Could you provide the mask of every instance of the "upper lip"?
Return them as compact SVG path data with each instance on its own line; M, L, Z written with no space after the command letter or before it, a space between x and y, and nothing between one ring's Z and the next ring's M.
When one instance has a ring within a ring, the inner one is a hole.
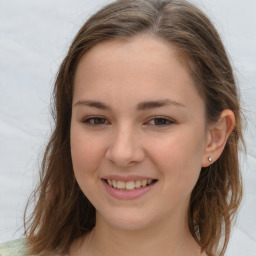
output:
M108 180L106 179L121 181L126 182L130 181L143 180L157 180L154 178L146 176L130 175L126 176L114 175L108 175L101 178L106 180Z

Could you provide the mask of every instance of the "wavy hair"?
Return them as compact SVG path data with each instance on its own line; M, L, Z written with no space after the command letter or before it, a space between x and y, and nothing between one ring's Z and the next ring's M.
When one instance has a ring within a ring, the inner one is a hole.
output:
M201 247L209 256L224 255L227 246L234 217L242 198L242 182L239 167L238 153L240 142L244 145L242 130L242 116L238 91L232 69L224 47L218 33L210 21L200 9L185 0L119 0L105 6L90 18L81 28L75 37L60 67L56 78L53 95L53 118L55 122L55 126L45 151L41 167L39 184L30 196L24 215L25 234L30 252L37 255L66 254L73 240L89 232L95 226L95 209L80 189L74 176L70 148L70 129L72 105L73 83L75 71L82 56L100 42L117 38L129 38L141 34L148 34L156 38L164 39L177 47L184 58L184 62L188 66L200 95L205 101L207 123L216 122L224 109L230 109L235 113L236 124L219 159L209 167L202 169L198 180L192 192L188 212L188 224L191 234ZM34 201L34 211L27 217L27 207Z

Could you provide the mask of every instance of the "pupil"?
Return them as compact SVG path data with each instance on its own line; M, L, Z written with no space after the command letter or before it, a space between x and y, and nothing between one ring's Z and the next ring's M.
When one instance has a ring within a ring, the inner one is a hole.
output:
M159 119L155 119L155 123L159 125L165 125L166 124L166 120L162 118L157 118Z
M104 123L104 122L103 118L95 118L95 121L94 119L95 124L100 124Z

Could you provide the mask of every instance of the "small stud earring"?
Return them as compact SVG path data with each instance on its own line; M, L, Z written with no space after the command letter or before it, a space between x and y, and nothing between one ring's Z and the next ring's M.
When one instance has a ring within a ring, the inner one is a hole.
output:
M209 163L210 162L212 162L212 159L210 155L208 158Z

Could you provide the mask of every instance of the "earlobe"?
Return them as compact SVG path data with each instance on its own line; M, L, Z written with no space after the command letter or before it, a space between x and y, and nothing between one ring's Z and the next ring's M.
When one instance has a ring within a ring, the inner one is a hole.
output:
M228 138L234 128L235 124L235 117L234 112L228 109L226 109L222 111L222 112L219 119L216 123L210 125L207 137L207 142L204 154L202 161L202 167L207 167L210 165L219 158L223 151L225 147Z

